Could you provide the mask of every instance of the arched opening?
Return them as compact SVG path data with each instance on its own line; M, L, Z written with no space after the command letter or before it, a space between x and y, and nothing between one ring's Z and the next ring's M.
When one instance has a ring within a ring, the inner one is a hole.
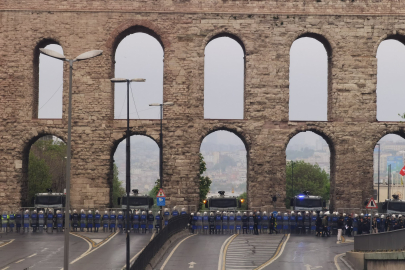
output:
M404 167L405 153L405 139L399 135L393 134L388 134L381 138L376 145L374 149L373 160L374 160L373 165L374 191L373 198L378 202L383 202L387 199L392 199L392 195L397 194L403 201L404 199L405 189L403 184L405 180L401 176L399 172Z
M380 43L377 52L377 87L376 91L377 99L377 121L400 121L404 119L399 115L403 115L405 111L403 107L404 99L403 90L403 86L405 83L405 78L403 75L405 72L405 53L404 38L400 39L397 37L393 37Z
M208 197L216 195L218 191L225 191L225 195L232 196L237 196L245 199L245 203L241 206L247 208L246 196L247 188L247 150L243 141L238 136L231 132L223 130L218 130L207 135L203 140L200 147L200 151L207 170L200 176L200 182L203 177L207 177L211 180L211 184L208 187L209 192L205 195ZM202 165L200 162L200 169Z
M208 43L205 49L204 78L204 119L244 119L244 91L245 57L244 48L241 42L235 37L221 36L217 36Z
M130 149L131 153L130 164L130 174L131 190L138 189L139 194L150 194L156 183L159 178L159 146L154 140L149 137L141 135L134 135L130 137ZM115 207L117 204L117 198L125 194L126 190L126 139L124 138L117 146L113 155L113 177L111 185L112 191L112 203Z
M127 79L142 78L147 80L141 83L136 82L130 83L129 106L129 115L130 119L160 119L159 111L154 107L148 107L152 103L163 103L163 62L164 52L161 43L149 30L136 28L127 33L125 37L117 44L115 54L115 65L114 67L115 73L114 77ZM114 119L127 119L127 85L124 83L114 84Z
M63 50L61 46L50 40L40 43L37 47L36 52L38 61L37 65L38 87L34 109L34 115L41 119L58 119L62 118L63 108L63 61L39 53L39 48L46 48L57 52L63 54Z
M330 70L328 60L331 50L328 42L323 37L316 35L305 35L294 41L290 50L289 105L289 121L328 121L328 92L329 84L328 80Z
M330 144L321 136L311 131L301 132L291 138L286 148L286 195L287 193L286 204L287 208L293 207L290 203L290 199L297 195L301 194L305 191L309 191L310 195L322 197L322 201L325 201L328 207L328 202L331 198L332 189L333 189L331 176L333 173L333 161L331 153L334 150L330 148Z
M23 177L22 198L23 206L33 206L33 199L35 194L47 192L47 189L52 189L52 192L61 193L65 192L66 184L66 143L57 137L52 135L42 135L33 139L24 152L23 169L25 177Z

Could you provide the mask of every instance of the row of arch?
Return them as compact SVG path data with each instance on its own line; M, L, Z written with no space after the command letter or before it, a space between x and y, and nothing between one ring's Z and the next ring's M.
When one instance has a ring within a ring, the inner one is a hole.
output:
M290 48L290 82L289 119L293 121L328 121L328 96L331 90L332 46L323 35L312 33L306 33L299 36L292 44ZM137 85L132 92L130 118L135 119L155 119L159 117L158 111L148 107L149 103L163 102L164 43L156 32L145 27L135 26L127 29L120 33L113 44L115 77L131 78L136 77L146 77L146 83ZM205 46L204 85L204 119L244 119L245 63L246 50L242 40L234 34L226 33L221 33L212 37ZM377 120L382 121L393 120L401 110L401 105L399 99L393 97L400 93L404 78L397 75L404 71L405 47L403 43L404 38L398 35L389 36L379 44L377 52L378 63L377 82ZM62 118L62 112L63 66L62 62L39 54L39 48L50 46L53 50L63 51L56 41L48 39L39 43L35 50L34 63L35 85L33 118ZM126 118L125 93L125 85L116 85L114 93L114 119ZM385 50L380 54L381 48ZM379 76L383 72L383 77Z

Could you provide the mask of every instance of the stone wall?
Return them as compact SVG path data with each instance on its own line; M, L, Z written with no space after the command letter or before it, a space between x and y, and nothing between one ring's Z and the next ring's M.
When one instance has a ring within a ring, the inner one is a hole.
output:
M397 122L376 122L376 79L377 67L376 52L380 42L390 37L401 39L405 31L404 3L400 1L258 1L210 1L194 0L124 1L81 1L77 0L53 1L28 1L21 5L18 1L6 0L0 3L0 167L0 207L14 208L22 204L27 192L28 153L31 144L43 134L53 134L65 140L67 128L67 108L68 68L66 63L65 69L63 119L59 120L36 119L37 89L37 46L50 41L61 45L66 56L70 58L91 49L104 50L103 56L74 64L72 155L72 206L107 206L110 202L110 185L112 174L112 157L116 147L125 135L125 120L113 120L113 89L109 80L114 74L113 58L116 46L125 35L139 31L146 32L158 38L164 49L164 101L172 101L175 105L166 109L164 115L164 188L169 205L198 204L198 154L203 137L216 130L234 131L245 143L248 154L248 201L250 207L263 207L271 205L270 195L278 193L285 198L285 150L290 138L302 131L313 131L326 139L331 149L332 204L334 208L349 207L360 207L365 198L371 196L373 187L373 148L380 138L389 132L404 135L405 124ZM218 34L235 36L243 43L246 55L245 86L245 115L243 120L204 120L203 112L204 82L204 50L207 43ZM289 83L289 53L292 42L302 36L311 36L323 42L329 54L328 122L288 122ZM131 120L132 134L143 134L159 140L159 120ZM280 207L283 203L280 199L276 206Z

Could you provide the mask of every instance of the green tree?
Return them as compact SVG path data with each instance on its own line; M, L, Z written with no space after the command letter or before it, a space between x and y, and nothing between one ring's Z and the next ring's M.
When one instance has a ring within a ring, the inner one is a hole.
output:
M285 204L288 209L290 206L290 198L304 191L309 191L311 195L317 196L321 196L325 200L329 200L330 192L330 183L329 174L326 173L325 170L321 169L318 164L313 165L309 163L302 161L287 162L286 169L286 193L287 195ZM293 175L294 177L294 193L292 187L292 163L294 163L293 169L294 171Z
M122 185L122 181L119 180L118 175L119 174L117 165L114 162L113 167L113 178L112 185L113 189L112 194L113 207L117 207L118 206L117 201L118 198L121 197L127 193Z
M203 200L207 198L207 195L210 189L210 186L212 182L210 178L207 176L203 176L204 172L207 170L203 155L200 152L199 154L199 180L199 209L202 209L203 207Z
M237 197L239 202L241 200L239 199L244 199L244 203L241 204L241 208L239 209L243 210L247 210L247 192L245 192L241 194Z
M49 167L46 163L44 159L38 158L34 153L30 152L29 156L28 175L28 204L33 207L32 201L36 193L46 192L46 188L47 189L51 188L52 184L52 177L50 173Z

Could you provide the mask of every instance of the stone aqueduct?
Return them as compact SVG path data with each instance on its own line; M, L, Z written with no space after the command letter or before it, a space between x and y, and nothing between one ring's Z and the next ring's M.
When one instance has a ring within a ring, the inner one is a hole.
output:
M405 124L398 122L376 122L376 108L377 48L383 40L392 38L405 41L405 5L403 1L372 0L279 0L236 1L218 0L160 0L152 1L130 0L74 0L26 1L2 0L0 6L0 207L14 208L24 204L27 188L28 151L32 143L42 135L52 134L65 139L67 131L67 65L64 74L63 119L37 119L38 85L38 48L55 42L62 46L67 57L74 57L79 53L92 49L104 50L103 56L76 64L74 74L72 154L72 206L104 206L110 203L110 184L112 177L112 155L125 134L125 120L114 120L113 105L114 92L109 80L114 74L114 55L117 45L126 35L137 32L145 32L157 38L164 48L164 101L172 101L176 105L166 109L164 116L164 188L170 205L187 204L196 205L198 201L198 155L201 142L206 135L217 130L228 130L239 136L246 144L248 159L248 201L250 207L263 207L272 205L269 194L278 193L285 197L285 150L290 138L302 131L312 131L320 135L329 143L331 151L331 188L332 208L360 207L361 201L372 194L373 164L373 148L380 138L389 133L404 135ZM204 47L211 40L224 34L239 40L245 51L245 94L243 120L208 120L203 118L204 90ZM289 122L289 53L291 45L296 39L304 36L314 37L323 43L329 55L328 122ZM131 120L132 133L146 135L157 141L159 137L159 120Z

